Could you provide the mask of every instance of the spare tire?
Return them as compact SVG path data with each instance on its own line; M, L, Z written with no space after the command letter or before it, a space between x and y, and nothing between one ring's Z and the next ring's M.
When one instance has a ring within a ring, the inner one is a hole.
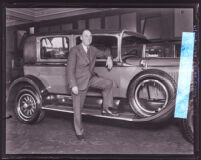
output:
M193 144L194 142L194 113L193 102L193 98L190 97L188 112L187 119L180 119L180 124L182 132L187 141Z
M150 69L141 72L134 77L129 86L128 92L128 96L129 104L131 108L134 112L136 114L141 118L149 117L158 115L158 119L166 119L173 115L174 107L175 103L172 102L175 101L176 93L176 84L174 79L169 75L163 71L154 69ZM163 112L164 108L166 111L166 113Z

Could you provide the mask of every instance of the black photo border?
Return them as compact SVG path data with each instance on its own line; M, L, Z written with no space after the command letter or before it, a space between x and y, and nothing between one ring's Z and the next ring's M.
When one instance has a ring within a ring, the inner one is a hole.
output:
M0 22L1 26L0 27L0 42L1 75L1 93L0 100L1 104L0 109L0 116L1 120L0 127L0 140L1 144L0 151L1 159L27 159L31 160L36 159L45 159L43 160L52 159L141 159L176 159L181 160L186 159L201 159L200 150L200 127L201 111L200 113L199 86L200 83L199 78L199 67L200 53L199 49L200 43L199 38L200 34L200 27L199 29L201 19L199 7L200 3L198 0L189 1L185 0L171 0L167 1L153 0L152 1L148 0L135 1L127 0L120 1L116 0L102 0L101 2L97 0L71 0L67 1L63 0L50 1L38 0L33 1L33 0L4 0L0 2L0 16L1 14ZM193 8L194 12L194 30L196 33L195 52L196 57L194 57L195 61L194 67L194 71L195 85L194 83L195 91L195 101L194 105L195 105L197 109L195 115L196 115L195 124L195 134L194 153L193 155L171 154L158 154L154 155L146 154L134 154L130 155L126 154L122 155L99 155L67 154L62 155L46 154L5 154L5 130L6 116L5 112L6 100L6 71L6 53L5 49L6 43L6 8L41 8L39 7L45 8L56 7L54 8L60 7L64 8L65 7L69 8L74 7L80 7L109 8L127 8L125 7L134 8Z

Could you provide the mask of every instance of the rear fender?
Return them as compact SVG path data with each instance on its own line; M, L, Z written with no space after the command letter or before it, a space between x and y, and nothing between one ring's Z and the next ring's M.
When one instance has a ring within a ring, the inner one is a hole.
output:
M17 89L19 88L17 87L23 86L27 84L27 85L31 85L35 90L38 94L41 100L48 94L48 92L45 86L37 77L31 75L27 75L23 77L21 77L17 79L12 82L10 87L9 88L8 93L8 97L7 101L10 102L13 100L15 94Z

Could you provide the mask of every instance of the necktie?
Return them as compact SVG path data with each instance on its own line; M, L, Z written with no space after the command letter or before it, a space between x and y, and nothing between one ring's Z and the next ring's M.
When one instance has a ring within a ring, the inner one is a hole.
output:
M89 52L89 46L87 46L87 55Z

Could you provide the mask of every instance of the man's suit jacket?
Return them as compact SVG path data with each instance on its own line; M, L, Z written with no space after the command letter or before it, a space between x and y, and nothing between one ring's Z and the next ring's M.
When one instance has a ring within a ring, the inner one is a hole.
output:
M85 51L81 43L71 49L68 57L67 66L67 76L69 87L71 88L77 85L79 90L84 90L88 88L90 78L95 75L94 70L95 63L96 59L96 57L102 57L108 58L106 57L111 56L110 50L102 51L92 46L90 46L87 53Z

